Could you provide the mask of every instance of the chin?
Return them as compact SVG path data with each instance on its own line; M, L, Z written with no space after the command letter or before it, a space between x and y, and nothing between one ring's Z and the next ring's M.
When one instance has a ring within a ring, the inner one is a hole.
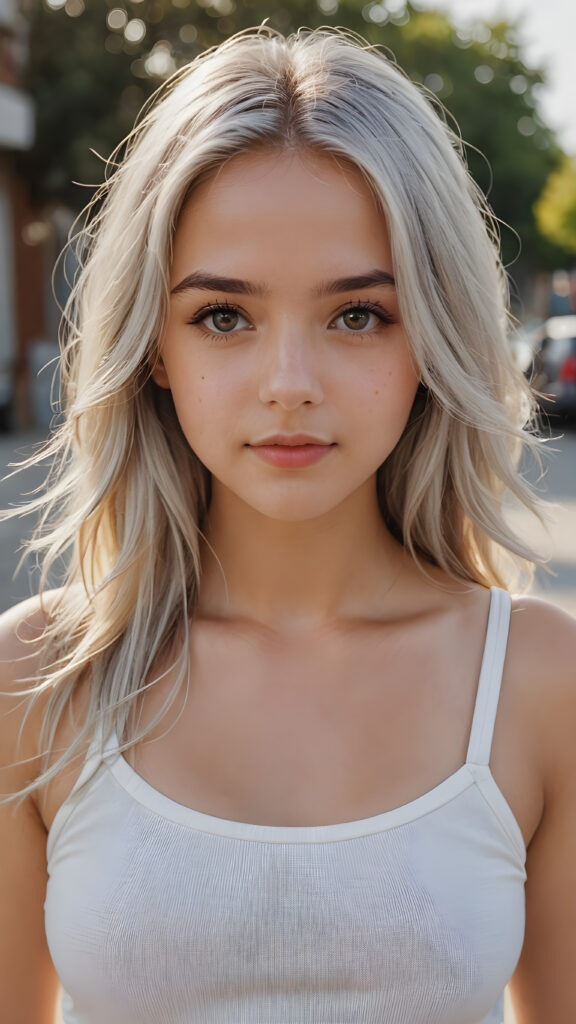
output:
M264 517L279 523L302 523L314 521L332 512L339 503L338 501L331 502L321 501L303 501L301 497L298 499L281 501L277 503L264 502L260 504L252 504L253 509Z

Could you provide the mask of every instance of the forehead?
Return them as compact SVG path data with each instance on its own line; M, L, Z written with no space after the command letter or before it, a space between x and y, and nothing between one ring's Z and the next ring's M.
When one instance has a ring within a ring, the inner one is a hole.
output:
M237 155L226 162L206 177L193 192L191 201L199 197L201 201L222 199L232 190L249 194L255 189L290 189L294 183L306 185L306 192L314 191L315 198L323 197L329 202L329 193L335 189L355 194L375 203L368 186L359 168L348 159L326 152L309 149L272 148L261 146Z
M318 152L265 150L245 153L231 159L195 188L180 215L174 241L174 273L189 272L194 261L205 267L212 259L223 270L222 261L228 264L227 271L238 270L237 261L255 261L270 268L278 262L288 265L297 261L309 267L319 260L332 262L345 273L350 270L350 263L374 266L391 263L389 242L385 219L368 184L359 169L348 161Z

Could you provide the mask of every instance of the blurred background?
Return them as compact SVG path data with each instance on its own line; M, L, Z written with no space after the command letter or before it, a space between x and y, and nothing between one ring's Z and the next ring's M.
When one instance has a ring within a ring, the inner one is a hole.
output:
M399 65L443 104L465 141L468 165L501 224L501 244L517 326L510 339L518 362L542 393L542 427L553 453L539 486L543 495L557 502L546 535L517 510L510 512L518 529L545 550L555 577L538 572L535 589L576 615L576 179L576 4L567 0L393 0L7 0L0 1L0 474L47 434L54 412L51 389L60 313L75 267L55 264L74 219L104 179L106 159L130 129L143 102L174 70L234 32L266 21L285 34L301 26L344 25L386 49ZM30 566L13 581L19 541L31 524L13 520L0 526L0 610L34 591L36 576ZM42 479L40 471L28 471L3 482L0 506L15 504Z

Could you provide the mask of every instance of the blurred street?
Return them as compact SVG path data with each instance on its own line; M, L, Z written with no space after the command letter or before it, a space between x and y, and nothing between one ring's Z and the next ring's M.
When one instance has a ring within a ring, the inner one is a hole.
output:
M576 431L574 428L546 446L554 450L547 459L546 478L539 484L543 497L557 505L550 509L550 521L547 533L532 521L532 517L522 511L513 513L512 520L519 534L523 535L550 558L548 564L555 576L538 569L533 592L562 607L576 617ZM14 519L0 524L0 612L35 592L38 572L30 562L24 564L16 578L12 578L19 558L18 549L23 537L30 533L33 525L31 517ZM21 503L26 492L30 492L42 482L45 472L37 467L3 480L0 485L0 508L7 508ZM0 435L0 476L4 477L10 470L9 463L22 460L44 436L41 431L16 435Z
M518 533L550 560L546 563L554 576L542 569L536 570L535 583L531 592L559 606L576 617L576 427L555 428L552 433L559 438L546 443L545 474L538 486L541 496L552 504L548 511L548 525L545 531L534 520L532 516L522 510L514 512L512 519Z
M0 612L37 592L38 573L30 561L23 565L15 580L13 578L21 554L18 550L23 539L31 534L34 523L33 516L16 518L0 523ZM9 509L27 500L26 495L42 483L45 473L41 468L27 469L6 480L5 475L14 471L10 463L21 461L33 453L34 445L42 441L45 435L44 430L17 434L0 434L0 510Z

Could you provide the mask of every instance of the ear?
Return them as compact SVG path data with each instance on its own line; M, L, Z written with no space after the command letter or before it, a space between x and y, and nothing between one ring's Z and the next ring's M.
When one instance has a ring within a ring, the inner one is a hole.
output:
M151 377L158 386L165 389L170 389L170 384L167 372L162 358L159 355L151 371Z

